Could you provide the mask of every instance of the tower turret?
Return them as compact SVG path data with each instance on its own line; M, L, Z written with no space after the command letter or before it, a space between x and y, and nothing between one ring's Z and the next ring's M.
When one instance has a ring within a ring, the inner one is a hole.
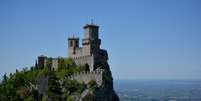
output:
M93 40L98 39L98 32L99 26L92 24L87 24L83 27L84 29L84 39L89 39Z
M84 37L82 41L83 48L87 49L90 53L89 54L90 56L93 52L94 53L98 50L100 49L101 40L99 38L99 26L92 24L87 24L83 27L84 29Z
M43 55L39 55L41 56L38 56L38 67L40 68L44 68L46 65L47 61L47 57Z
M74 37L69 37L68 40L68 54L71 58L71 56L76 54L76 48L79 48L79 38L77 38L73 36Z

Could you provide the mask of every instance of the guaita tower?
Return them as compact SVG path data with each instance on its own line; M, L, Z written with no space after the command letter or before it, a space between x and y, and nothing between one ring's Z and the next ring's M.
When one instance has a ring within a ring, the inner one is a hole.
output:
M71 57L77 65L83 65L88 64L90 68L90 71L94 71L97 67L97 65L103 65L107 63L108 58L107 51L103 49L100 49L101 41L101 39L99 39L99 26L92 24L87 24L83 27L84 29L84 38L82 40L82 47L79 47L79 38L73 36L73 37L68 38L68 53L69 57Z
M101 74L102 78L102 83L100 87L96 89L94 95L96 100L94 101L119 101L118 97L115 92L113 88L113 80L111 72L109 66L107 62L108 58L108 55L106 50L100 48L101 43L101 39L99 39L99 26L92 24L87 24L83 27L84 29L84 37L82 40L82 47L79 47L79 38L73 37L68 38L68 53L69 57L71 57L77 65L83 65L88 64L90 72L98 70L98 71L100 70L104 72Z

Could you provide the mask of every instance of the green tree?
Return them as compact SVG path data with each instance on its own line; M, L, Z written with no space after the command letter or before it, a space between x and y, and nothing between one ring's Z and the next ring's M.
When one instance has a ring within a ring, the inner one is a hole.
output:
M37 59L35 62L35 69L36 69L40 68L38 66Z
M88 87L93 89L93 88L97 87L97 85L96 81L92 80L88 83Z
M75 92L80 93L86 88L86 85L84 83L80 83L74 80L65 80L64 83L63 87L65 88L66 92L65 93L69 94L69 95Z
M8 78L6 72L3 76L3 80L2 81L3 83L7 81Z
M60 98L62 97L58 96L62 94L61 89L61 87L57 77L56 76L54 72L50 72L48 76L49 76L48 81L48 96L54 101L59 100L57 99L62 99Z
M94 96L93 95L89 93L90 94L88 94L81 100L84 101L94 101Z
M65 68L66 66L64 59L65 58L59 58L58 63L58 70L61 70Z

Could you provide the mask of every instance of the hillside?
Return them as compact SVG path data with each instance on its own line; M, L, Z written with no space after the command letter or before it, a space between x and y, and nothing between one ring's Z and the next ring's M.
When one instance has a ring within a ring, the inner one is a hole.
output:
M112 78L110 70L108 64L103 70L103 66L99 65L97 65L97 69L102 69L104 73L101 73L102 80L100 84L99 83L98 85L96 80L91 80L87 82L76 80L73 75L77 74L86 73L90 73L89 70L89 66L86 65L82 66L78 66L69 58L65 59L61 58L58 65L58 69L56 70L55 70L49 65L42 67L38 66L37 61L35 65L29 68L25 68L21 71L16 70L16 72L12 74L12 73L8 75L10 76L4 75L3 79L0 85L0 101L118 101L118 97L115 93L113 89Z

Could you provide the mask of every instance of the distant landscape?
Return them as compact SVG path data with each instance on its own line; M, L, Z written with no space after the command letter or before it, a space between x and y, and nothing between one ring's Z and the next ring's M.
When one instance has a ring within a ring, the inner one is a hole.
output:
M201 0L0 0L0 95L0 101L201 101Z
M201 80L115 80L114 85L114 87L120 99L120 101L201 101Z

